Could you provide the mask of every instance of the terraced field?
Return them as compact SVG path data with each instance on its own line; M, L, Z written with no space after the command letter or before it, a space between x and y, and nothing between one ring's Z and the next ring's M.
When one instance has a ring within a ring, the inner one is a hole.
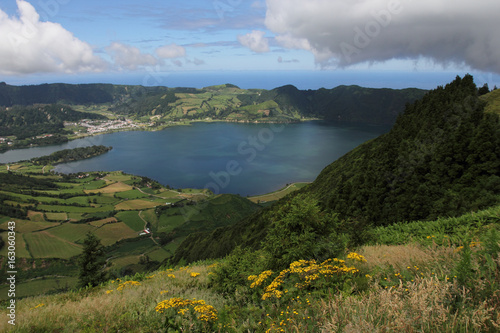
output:
M0 208L16 213L12 217L0 215L0 236L6 241L9 221L14 221L16 229L16 256L21 261L22 275L26 277L26 282L22 287L22 295L29 295L68 285L72 287L76 281L77 256L81 254L83 241L88 232L94 233L106 249L109 271L116 275L144 270L152 261L156 266L172 255L188 234L200 230L209 230L237 221L259 208L242 197L228 195L214 196L202 189L182 189L174 190L162 187L148 179L119 172L93 172L68 175L58 175L50 173L50 167L33 165L29 161L10 165L8 174L6 166L0 165ZM7 255L7 247L0 249L0 260ZM149 235L142 232L149 227ZM61 271L55 274L56 267L60 267ZM47 280L41 283L40 276ZM6 274L1 270L0 275Z

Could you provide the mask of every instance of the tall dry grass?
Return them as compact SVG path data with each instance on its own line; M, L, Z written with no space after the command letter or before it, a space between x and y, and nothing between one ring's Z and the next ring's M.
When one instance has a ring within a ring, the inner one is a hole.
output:
M5 320L0 321L0 332L6 332L141 332L156 332L160 331L164 322L164 316L155 311L155 307L160 301L173 297L181 297L189 299L203 299L208 304L220 309L224 307L226 300L219 295L212 292L207 288L208 276L207 266L198 266L169 272L156 273L154 277L140 281L140 285L125 286L121 291L117 289L121 281L111 282L104 286L87 291L73 292L49 296L30 297L17 302L16 317L16 326L12 327ZM191 277L191 272L201 273L198 277ZM176 278L167 276L172 273ZM2 317L7 316L1 311Z
M460 289L456 284L440 281L436 278L416 279L413 283L403 286L387 289L374 285L370 292L360 297L345 297L341 295L320 303L321 317L325 318L321 331L326 332L343 332L347 333L370 332L485 332L494 329L500 329L500 316L494 308L484 303L475 308L464 306L457 309L452 302L457 294L466 302L471 297L465 289Z

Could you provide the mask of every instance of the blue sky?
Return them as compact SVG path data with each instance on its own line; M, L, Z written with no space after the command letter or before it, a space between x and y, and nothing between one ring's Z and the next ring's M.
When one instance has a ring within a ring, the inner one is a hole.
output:
M468 1L464 0L318 0L202 0L187 1L131 0L3 0L0 4L0 81L16 84L31 84L45 82L104 82L115 83L176 85L172 78L179 78L178 83L191 83L187 78L199 73L196 85L207 82L223 73L228 73L227 79L247 74L254 76L252 85L257 85L255 73L304 73L304 88L315 88L314 79L332 85L344 83L377 86L380 75L397 77L396 87L415 86L430 88L443 83L455 74L473 73L478 84L500 85L500 42L494 33L499 24L496 15L500 10L500 2L493 0ZM300 83L301 74L296 76L294 83ZM282 75L284 81L294 75ZM262 82L261 87L268 87L269 82Z

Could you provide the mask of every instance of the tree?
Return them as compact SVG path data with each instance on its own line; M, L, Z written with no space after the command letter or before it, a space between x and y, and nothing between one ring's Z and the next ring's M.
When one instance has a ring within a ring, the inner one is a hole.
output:
M79 276L79 287L83 287L90 286L94 287L107 280L105 270L106 264L103 247L99 239L92 233L88 232L84 241L83 251L78 260L78 265L80 269Z
M317 200L304 194L299 194L288 200L288 202L272 213L270 217L271 225L262 246L264 250L269 255L268 268L275 270L286 268L291 262L302 259L307 260L313 259L321 260L338 255L345 247L346 238L337 235L335 228L340 224L336 214L321 211Z
M478 93L479 95L483 95L488 93L490 92L489 87L487 83L485 83L482 87L478 89Z

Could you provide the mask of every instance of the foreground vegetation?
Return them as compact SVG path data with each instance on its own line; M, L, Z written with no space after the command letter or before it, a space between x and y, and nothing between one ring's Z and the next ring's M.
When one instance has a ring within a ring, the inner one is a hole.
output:
M338 257L321 260L297 260L278 270L267 270L269 254L264 251L256 252L241 250L223 260L195 263L185 267L163 268L151 273L143 273L112 280L92 289L83 289L55 295L31 297L18 301L16 326L12 327L3 320L0 324L1 331L112 332L116 331L143 332L186 331L213 332L317 332L326 331L361 332L414 331L437 332L496 332L500 327L500 259L499 206L487 210L462 216L460 220L472 226L465 234L459 223L450 228L453 219L443 219L433 223L441 226L423 238L417 223L410 223L400 227L398 232L390 229L391 238L373 238L373 245L360 246L353 252L343 248ZM385 245L403 238L411 240L401 245ZM383 235L386 227L381 227L375 234Z

